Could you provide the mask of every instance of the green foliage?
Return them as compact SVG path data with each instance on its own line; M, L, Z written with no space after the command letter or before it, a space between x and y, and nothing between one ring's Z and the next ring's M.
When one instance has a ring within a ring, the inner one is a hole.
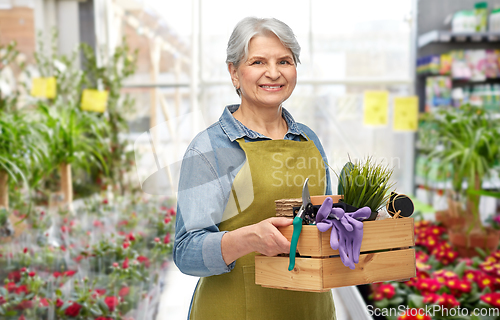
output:
M123 45L116 48L114 54L107 60L101 56L99 60L104 62L102 64L98 63L98 58L91 47L84 43L80 46L85 57L85 82L88 88L100 89L101 85L103 90L107 90L109 93L106 115L109 127L108 135L110 147L110 153L108 161L111 169L108 176L114 183L120 185L122 192L124 191L123 173L131 170L134 158L133 151L127 149L128 142L121 137L120 134L129 130L126 118L127 113L131 112L134 102L129 95L123 95L121 91L123 87L124 80L135 72L137 59L137 51L131 53L127 42L123 38Z
M378 211L389 198L390 194L390 189L395 185L390 180L393 170L381 163L376 163L370 156L363 162L359 161L355 161L344 177L339 179L344 195L344 202L359 208L367 206L374 212Z
M428 157L440 160L440 170L451 177L453 189L469 202L473 216L478 217L479 195L471 191L481 190L484 178L490 175L493 169L500 158L500 148L498 144L500 140L500 119L492 117L491 113L479 107L465 105L458 108L452 108L440 110L432 117L428 121L433 125L435 134L438 138L433 147L434 151Z
M0 76L4 68L9 68L13 71L22 71L25 66L24 62L19 62L17 61L20 56L20 52L16 49L17 45L16 41L13 41L6 45L0 44ZM10 88L10 93L2 92L2 88L0 85L0 111L10 112L16 110L16 106L18 102L19 94L19 90L16 88Z

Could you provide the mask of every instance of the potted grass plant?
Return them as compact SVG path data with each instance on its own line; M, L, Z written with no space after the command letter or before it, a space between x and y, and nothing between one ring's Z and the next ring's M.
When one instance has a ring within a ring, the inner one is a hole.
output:
M482 249L493 250L498 246L499 234L483 226L480 218L479 205L480 198L483 193L483 182L491 175L500 156L500 149L498 145L500 138L500 120L487 111L479 107L469 105L465 105L458 108L452 108L440 110L431 121L435 123L435 129L438 139L434 150L428 157L440 160L440 170L449 175L451 182L451 189L449 200L449 213L463 218L464 224L450 229L449 234L450 241L463 256L471 256L476 254L474 247L481 247Z
M108 130L108 122L102 116L84 111L80 109L80 100L85 77L85 74L77 63L79 52L78 47L69 55L63 55L57 54L57 32L53 30L52 41L52 54L46 54L43 49L43 43L39 43L40 50L34 54L41 77L55 77L57 86L57 95L53 98L39 100L36 105L40 119L46 126L44 137L47 143L50 156L50 164L44 172L37 172L36 177L50 184L50 179L58 182L52 187L58 190L48 197L54 207L70 205L73 199L72 165L85 169L89 172L92 165L96 165L104 172L108 172L108 166L105 160L106 154L109 150L109 143L105 141L105 136Z
M366 221L374 220L377 216L378 210L385 205L390 196L390 189L395 185L390 180L393 171L389 166L382 163L377 163L372 157L368 157L365 161L358 160L353 162L349 162L344 168L339 177L339 194L343 192L343 202L358 208L367 206L371 209L372 213Z

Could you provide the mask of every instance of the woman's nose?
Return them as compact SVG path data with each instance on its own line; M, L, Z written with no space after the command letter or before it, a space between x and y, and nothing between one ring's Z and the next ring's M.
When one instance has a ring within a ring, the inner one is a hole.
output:
M273 64L269 64L267 68L266 76L273 80L275 80L279 78L281 74L279 69L278 66L277 66Z

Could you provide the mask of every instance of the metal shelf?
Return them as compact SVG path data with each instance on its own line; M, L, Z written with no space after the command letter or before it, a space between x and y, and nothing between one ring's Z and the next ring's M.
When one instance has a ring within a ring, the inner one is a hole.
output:
M427 33L420 35L417 42L418 48L421 48L429 44L434 43L448 43L452 42L461 43L473 43L496 42L500 42L500 32L485 32L463 33L455 33L448 31L433 30Z

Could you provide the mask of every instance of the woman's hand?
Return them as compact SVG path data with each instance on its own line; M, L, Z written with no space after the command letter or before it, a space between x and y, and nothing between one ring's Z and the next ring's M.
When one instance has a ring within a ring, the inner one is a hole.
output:
M222 238L221 249L224 260L228 265L237 259L251 252L257 252L267 256L274 256L281 253L289 253L290 247L290 242L278 231L277 227L282 227L291 225L294 220L282 217L272 217L255 224L237 229L224 234Z

